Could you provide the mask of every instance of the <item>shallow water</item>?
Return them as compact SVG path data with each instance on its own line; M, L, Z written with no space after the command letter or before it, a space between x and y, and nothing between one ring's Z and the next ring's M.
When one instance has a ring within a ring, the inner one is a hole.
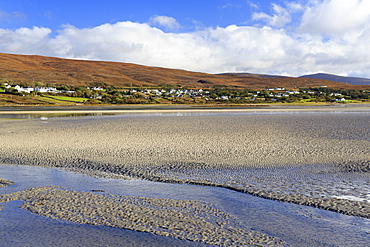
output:
M340 214L298 205L268 200L221 188L198 186L183 184L169 184L139 180L132 180L93 178L85 175L68 172L62 169L11 165L0 165L0 177L13 181L13 185L0 189L0 194L5 194L34 187L49 185L64 186L68 189L80 191L102 190L117 195L196 200L214 203L221 209L234 216L241 221L246 229L252 229L281 239L294 246L370 246L370 220ZM0 213L0 242L8 246L78 246L82 245L99 246L201 246L202 244L163 237L121 229L102 226L81 225L71 222L50 219L45 217L32 214L25 210L18 208L21 203L17 201L6 203Z
M290 115L313 114L329 114L352 113L370 113L370 104L352 104L350 105L338 104L336 105L302 106L287 105L283 106L282 105L246 106L231 107L217 106L170 106L122 106L100 107L27 107L8 108L4 107L0 108L0 118L9 119L36 119L47 120L48 118L71 117L97 117L108 116L131 117L147 117L170 116L236 116L259 115ZM27 113L30 111L37 111L37 113ZM48 111L55 111L53 114ZM68 113L68 111L73 111L73 113Z

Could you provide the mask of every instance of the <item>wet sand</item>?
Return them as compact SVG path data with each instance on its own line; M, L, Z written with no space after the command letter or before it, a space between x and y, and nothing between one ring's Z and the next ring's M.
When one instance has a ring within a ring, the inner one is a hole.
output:
M103 192L105 191L83 192L71 191L53 186L39 187L0 196L0 203L17 200L26 201L21 207L34 213L56 219L72 221L80 224L99 225L122 228L142 232L148 232L157 235L221 246L255 246L259 245L270 246L288 246L282 241L255 231L247 231L241 228L233 217L218 209L214 205L197 201L164 199L107 195L101 195L93 192Z
M13 182L2 178L0 178L0 188L3 187L9 186L9 185L13 184Z
M161 182L195 184L222 187L271 199L316 207L349 215L370 218L370 182L369 177L370 112L330 111L321 111L313 110L281 112L275 115L270 112L251 114L178 115L109 116L80 118L62 118L22 121L2 120L0 127L0 163L63 167L96 176L115 174Z
M74 201L84 201L92 191L96 195L138 198L149 198L149 200L171 199L177 201L194 201L208 205L212 205L227 215L245 232L263 233L271 238L282 239L291 246L367 246L369 242L370 224L369 219L343 215L333 212L290 203L284 203L226 189L216 187L154 182L137 179L118 179L96 178L79 173L69 172L62 168L37 167L22 165L0 165L0 170L3 176L14 182L11 186L1 188L0 193L15 196L15 192L26 192L29 196L27 200L17 200L1 203L0 218L0 242L7 246L55 246L62 242L66 246L78 245L101 246L150 246L154 247L171 246L204 246L204 243L157 235L151 233L128 230L122 228L99 225L80 224L72 221L46 217L38 215L20 207L25 204L41 201L48 206L36 205L39 209L43 207L49 209L64 203L53 199L53 192L42 199L41 189L53 185L69 192L90 192L88 193L74 193ZM73 204L69 203L63 211L65 217L70 215L72 219L78 208L74 212L70 211ZM93 201L89 199L89 210L79 210L85 214L94 210ZM115 215L115 211L107 211L103 216L109 218ZM157 213L164 219L170 219L163 213L160 209ZM173 224L179 224L175 216ZM203 210L204 217L209 210ZM102 208L101 203L94 206Z

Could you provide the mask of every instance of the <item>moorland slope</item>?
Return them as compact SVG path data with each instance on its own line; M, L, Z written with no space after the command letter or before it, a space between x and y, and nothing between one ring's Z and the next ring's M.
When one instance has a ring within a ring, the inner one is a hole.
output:
M31 85L37 83L45 84L83 86L89 86L93 85L102 86L129 87L152 87L164 85L209 88L216 86L226 86L232 88L242 88L263 89L267 87L283 87L287 88L310 87L317 87L323 85L336 89L360 89L365 87L342 83L326 80L311 78L275 77L263 77L252 74L211 74L164 68L144 66L135 64L114 62L63 59L59 58L34 55L17 55L0 53L0 79L9 81L13 84L20 84Z

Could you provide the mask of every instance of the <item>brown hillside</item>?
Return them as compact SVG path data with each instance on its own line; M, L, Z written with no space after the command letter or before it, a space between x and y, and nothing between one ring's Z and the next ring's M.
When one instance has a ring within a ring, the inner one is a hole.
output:
M364 87L318 79L300 78L266 78L255 76L232 74L217 75L180 70L152 67L145 66L126 63L97 61L75 60L57 58L32 55L17 55L0 53L0 79L9 81L14 84L22 83L30 85L36 82L44 84L67 85L79 85L83 86L100 85L121 87L134 86L145 86L147 87L166 84L193 87L199 87L203 88L212 87L216 85L224 85L229 87L261 89L268 87L283 87L287 88L302 87L317 87L321 85L325 85L331 88L340 88L347 89L354 88L359 89Z

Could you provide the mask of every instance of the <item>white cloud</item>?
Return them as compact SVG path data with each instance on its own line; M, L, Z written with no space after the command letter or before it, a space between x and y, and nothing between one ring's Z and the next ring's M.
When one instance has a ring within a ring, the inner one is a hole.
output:
M63 26L56 36L51 36L52 29L38 27L13 30L0 29L0 52L28 54L36 54L69 58L114 61L126 62L154 66L200 71L214 73L231 72L271 73L297 76L313 72L322 71L337 74L345 74L370 77L370 66L368 62L370 55L370 27L360 22L351 21L351 25L357 34L346 37L338 35L330 38L325 38L315 32L296 32L291 30L287 31L282 28L242 26L231 25L227 27L207 28L197 31L186 33L168 33L147 23L137 23L128 21L101 25L96 27L80 29L70 25ZM305 15L310 11L314 6L303 8ZM305 25L304 18L301 27ZM295 9L301 9L298 5ZM367 19L361 16L361 20Z
M5 29L0 29L0 51L11 53L17 53L30 54L37 53L44 54L49 51L47 47L50 40L49 36L52 31L48 28L43 28L35 27L31 29L27 28L20 28L14 31Z
M265 20L269 26L280 28L291 22L291 18L290 14L287 9L284 8L276 4L272 4L274 14L272 15L267 15L269 14L263 12L253 13L252 18L254 20Z
M323 1L311 6L307 6L303 15L299 30L303 32L314 33L322 35L340 36L341 35L351 34L358 31L361 31L369 26L370 18L370 0L325 0Z
M241 6L239 4L227 2L227 3L220 7L223 9L226 8L238 8Z
M166 16L159 16L157 15L150 18L149 23L153 25L160 25L158 26L163 27L168 31L176 31L180 29L181 27L181 25L177 22L175 18Z
M247 2L250 7L252 8L259 9L259 8L258 4L253 2L253 1L248 0Z
M204 30L206 28L204 24L202 22L195 20L191 20L191 22L193 25L193 30Z
M289 12L295 13L294 12L302 11L305 8L302 5L302 4L295 2L290 2L288 3L287 4L287 5Z

